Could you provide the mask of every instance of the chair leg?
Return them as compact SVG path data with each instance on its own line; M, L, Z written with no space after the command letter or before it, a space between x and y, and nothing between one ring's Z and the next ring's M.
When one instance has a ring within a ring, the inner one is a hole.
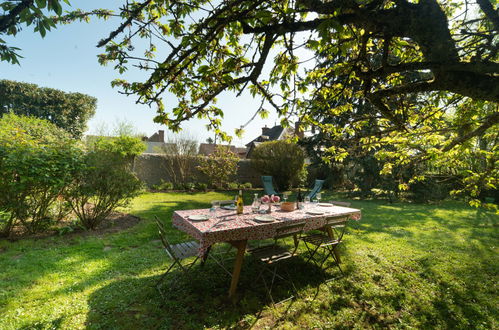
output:
M158 286L163 279L164 281L164 279L166 276L170 271L178 262L179 261L174 261L167 270L160 278L156 283L156 286Z

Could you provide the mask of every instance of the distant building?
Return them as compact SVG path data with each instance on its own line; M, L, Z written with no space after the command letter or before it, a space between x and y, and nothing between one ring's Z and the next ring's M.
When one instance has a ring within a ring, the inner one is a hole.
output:
M246 144L247 153L246 154L246 158L251 158L251 154L256 147L261 143L269 141L282 140L294 135L296 135L299 137L303 137L303 131L299 130L299 123L297 122L294 129L291 127L284 128L283 126L277 125L271 128L266 127L262 127L262 134Z
M166 144L164 138L164 130L158 130L158 132L149 137L143 137L142 140L146 144L147 148L145 152L146 153L161 153L160 151Z
M213 153L214 153L217 144L203 143L201 143L199 149L199 150L198 154L207 156ZM229 147L230 151L234 152L239 158L245 158L247 152L246 148L234 147L236 146L230 145L224 145L225 147Z

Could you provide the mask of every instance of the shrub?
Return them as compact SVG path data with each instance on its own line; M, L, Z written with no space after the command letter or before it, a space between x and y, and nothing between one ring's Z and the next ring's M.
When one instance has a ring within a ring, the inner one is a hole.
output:
M153 188L157 190L172 190L174 187L173 183L169 182L170 181L165 181L161 180L161 183L157 185L154 185Z
M82 156L82 150L75 140L71 139L68 133L47 121L36 118L6 114L0 120L0 211L9 214L8 218L4 215L1 227L3 236L8 236L15 224L21 224L25 230L31 233L44 229L52 223L54 219L55 202L70 184L74 173L79 169ZM55 211L56 219L60 219L60 211Z
M236 190L240 188L240 184L236 182L231 182L227 184L227 188L231 190Z
M250 182L246 182L246 183L241 184L240 183L239 188L244 189L252 189L252 184Z
M254 169L263 175L272 175L279 190L286 190L295 185L300 185L306 175L305 164L305 155L303 150L296 144L288 141L278 140L280 141L273 141L265 142L256 147L252 154L251 160L251 164Z
M138 179L132 172L127 164L126 159L119 154L108 150L92 150L87 153L84 158L84 167L77 173L73 184L67 192L66 196L72 208L82 225L87 229L94 229L114 210L120 206L125 206L130 199L138 194L141 188L141 183Z
M195 188L196 190L205 191L207 190L208 186L206 183L197 182L195 185Z
M185 190L189 191L193 191L195 188L195 184L191 182L187 182L189 183L185 183L183 186Z
M207 176L211 185L217 188L222 188L228 184L230 177L236 174L238 166L239 159L235 153L230 150L228 146L217 145L213 153L206 157L200 159L200 165L196 168Z

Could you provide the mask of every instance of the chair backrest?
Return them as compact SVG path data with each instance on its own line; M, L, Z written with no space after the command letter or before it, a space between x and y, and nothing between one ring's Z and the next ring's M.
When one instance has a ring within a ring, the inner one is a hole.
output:
M324 184L325 180L321 180L317 179L316 178L314 186L308 196L311 200L314 199L317 194L318 193L322 190L323 182Z
M162 243L167 253L172 259L176 259L174 253L170 244L167 239L166 234L166 230L163 223L162 222L157 216L154 216L156 222L160 237Z
M346 207L350 207L351 205L351 203L349 202L333 201L329 202L332 203L334 205L342 206Z
M295 235L301 234L306 223L307 222L304 221L300 222L288 224L283 225L276 229L276 234L274 237L275 240Z
M267 195L276 195L278 194L273 185L273 180L272 176L261 176L261 178L264 190Z

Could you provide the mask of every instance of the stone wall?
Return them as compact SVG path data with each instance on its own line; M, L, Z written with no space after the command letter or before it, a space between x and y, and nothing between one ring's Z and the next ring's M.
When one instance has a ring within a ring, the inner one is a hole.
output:
M134 170L138 177L148 186L159 184L162 180L169 182L174 181L169 177L165 167L165 160L161 155L144 153L136 158L134 165ZM238 162L238 170L236 175L231 180L235 182L243 183L250 182L255 187L261 187L260 175L253 170L250 165L250 160L246 159L243 159ZM206 175L197 170L198 161L198 157L192 157L189 161L192 171L192 178L191 182L202 182L207 183L208 179Z

